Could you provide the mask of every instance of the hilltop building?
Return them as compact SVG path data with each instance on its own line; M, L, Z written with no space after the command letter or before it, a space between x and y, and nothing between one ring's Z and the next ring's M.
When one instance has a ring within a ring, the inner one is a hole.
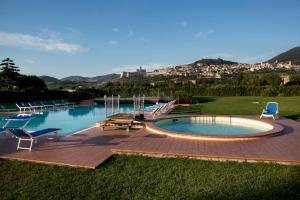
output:
M145 69L142 69L141 65L140 68L135 71L137 72L122 72L120 76L120 78L136 77L142 77L146 76L146 72L147 73Z

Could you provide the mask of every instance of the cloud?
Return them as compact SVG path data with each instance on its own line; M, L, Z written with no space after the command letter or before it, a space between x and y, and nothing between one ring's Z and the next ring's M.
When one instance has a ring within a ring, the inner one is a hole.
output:
M59 37L60 33L56 32L51 32L51 33L47 30L46 29L42 32L47 34L48 36L46 37L30 35L30 34L15 33L3 32L0 31L0 45L7 46L12 46L25 48L38 50L45 51L58 51L72 54L77 53L84 50L84 48L77 44L64 42L63 40L59 39Z
M115 32L120 32L120 29L116 28L113 28L112 31Z
M108 43L111 45L118 45L120 43L116 40L110 40Z
M138 40L142 41L146 41L144 37L142 36L138 38L140 39Z
M188 26L188 22L185 20L181 22L180 25L182 28L186 28Z
M196 39L197 38L202 37L207 37L207 36L212 34L216 32L215 31L211 29L207 31L200 31L195 34Z

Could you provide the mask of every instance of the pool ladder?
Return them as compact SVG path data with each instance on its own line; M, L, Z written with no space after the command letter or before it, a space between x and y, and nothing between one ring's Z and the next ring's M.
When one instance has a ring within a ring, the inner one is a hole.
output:
M206 124L211 125L216 124L216 116L212 115L207 115L203 116L197 116L193 118L193 121L197 123Z

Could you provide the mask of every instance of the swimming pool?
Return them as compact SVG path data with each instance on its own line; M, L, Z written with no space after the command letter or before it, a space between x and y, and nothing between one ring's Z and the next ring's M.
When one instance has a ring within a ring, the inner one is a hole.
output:
M192 116L188 117L178 117L158 120L153 123L148 123L146 127L150 131L161 134L165 134L172 137L176 137L192 139L218 139L229 140L251 138L273 134L282 131L282 128L278 125L274 123L268 123L254 119L239 117L217 116Z
M80 130L93 126L94 126L97 121L105 120L105 108L103 104L102 105L92 106L71 107L65 108L59 108L52 110L42 111L42 114L36 115L30 119L29 123L26 125L25 130L29 131L33 131L40 130L46 128L61 128L58 134L64 135L68 135ZM133 110L133 104L120 104L120 112L124 113L128 113ZM22 127L25 122L23 121L13 121L15 122L10 122L9 127ZM0 116L0 128L5 124L6 120L4 120L6 116Z

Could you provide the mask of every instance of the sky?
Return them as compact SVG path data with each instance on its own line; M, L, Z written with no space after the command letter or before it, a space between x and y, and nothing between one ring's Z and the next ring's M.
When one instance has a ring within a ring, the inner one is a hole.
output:
M179 64L191 63L202 58L220 58L247 63L254 63L267 60L281 52L300 45L300 0L294 0L104 0L78 0L74 1L68 0L1 0L0 25L0 59L10 57L24 74L45 75L61 78L72 75L89 76L95 76L126 71L133 71L140 65L150 71L159 68Z

